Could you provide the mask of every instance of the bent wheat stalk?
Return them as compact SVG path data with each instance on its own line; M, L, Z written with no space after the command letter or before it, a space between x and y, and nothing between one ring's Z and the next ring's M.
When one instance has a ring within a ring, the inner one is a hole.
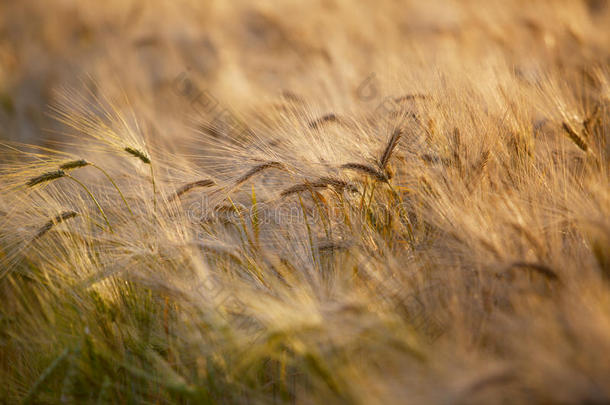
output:
M65 348L51 363L41 374L35 382L27 393L25 397L22 401L23 404L28 404L33 402L40 389L55 372L62 363L67 359L70 352L70 348Z
M109 174L102 168L91 162L91 166L95 168L104 174L104 176L108 179L119 194L121 198L131 215L131 216L135 218L135 216L128 203L124 195L118 186Z
M65 170L71 170L87 166L91 166L103 173L106 178L110 181L113 186L117 191L131 215L134 217L134 215L125 197L120 189L109 174L102 168L91 162L89 162L83 159L79 159L65 163L60 166L60 169Z
M81 186L89 196L92 200L101 214L109 228L110 232L114 232L114 231L104 211L99 203L95 197L85 184L83 183L79 180L68 174L65 174L65 177L69 178Z

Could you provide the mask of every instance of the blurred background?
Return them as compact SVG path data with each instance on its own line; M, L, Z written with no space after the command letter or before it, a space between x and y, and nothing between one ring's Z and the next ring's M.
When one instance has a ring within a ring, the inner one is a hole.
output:
M55 105L58 92L102 87L107 94L125 93L133 109L150 124L155 136L171 141L183 132L183 125L194 117L209 121L224 108L241 113L264 110L277 97L290 97L340 109L354 103L360 85L373 73L383 84L385 94L390 94L398 82L407 91L425 90L435 79L435 71L466 71L472 66L502 63L511 68L514 74L531 81L547 71L559 69L581 81L596 81L588 68L610 64L610 8L607 0L513 0L475 0L453 1L384 0L355 2L351 0L274 1L112 0L101 2L69 0L0 0L0 139L39 144L60 140L66 130L56 122L49 106ZM205 99L204 108L193 107L193 100L201 93Z

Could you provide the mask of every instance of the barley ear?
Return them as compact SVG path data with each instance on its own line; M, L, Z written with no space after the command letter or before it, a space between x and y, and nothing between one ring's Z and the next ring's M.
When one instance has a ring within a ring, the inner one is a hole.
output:
M130 147L125 147L124 150L125 151L133 156L138 158L143 162L146 164L150 164L151 162L150 158L143 152L137 149Z
M54 180L65 176L67 174L62 170L57 170L55 171L47 172L35 177L29 179L26 184L29 187Z
M573 141L575 145L585 152L589 151L588 150L588 146L586 142L568 123L564 121L562 124L562 127L567 134L569 138Z
M74 211L65 211L56 216L43 225L37 232L34 238L35 240L41 237L58 224L68 219L76 217L77 213Z
M379 161L379 164L382 169L385 169L393 152L402 136L402 129L398 128L392 134L384 151Z

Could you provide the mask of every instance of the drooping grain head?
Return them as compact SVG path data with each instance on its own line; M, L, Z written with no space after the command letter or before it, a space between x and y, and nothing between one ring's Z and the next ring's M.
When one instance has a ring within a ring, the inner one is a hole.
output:
M388 176L373 167L369 165L358 163L347 163L340 166L341 168L346 169L357 171L372 177L380 181L384 182L388 182Z
M59 168L63 170L69 170L84 167L90 165L90 163L85 160L81 159L79 159L62 164Z
M48 182L65 176L65 172L62 170L57 170L49 172L43 174L32 178L27 181L26 185L30 187L40 184Z
M171 201L175 199L180 197L190 191L196 188L210 187L216 184L213 180L207 179L196 181L184 185L177 190L169 199Z
M389 161L391 156L399 141L402 135L402 129L398 128L392 134L380 158L379 163L381 169L385 169Z
M150 164L151 162L150 158L143 152L137 149L130 147L125 147L124 150L125 151L133 156L138 158L143 162L146 164Z
M56 225L68 219L75 218L78 214L74 211L66 211L59 214L50 220L41 227L37 232L34 238L35 240L41 237L54 227Z
M274 168L280 170L287 170L284 164L280 162L276 161L269 161L253 167L246 173L236 180L235 185L239 185L245 182L255 175L259 173L268 169Z

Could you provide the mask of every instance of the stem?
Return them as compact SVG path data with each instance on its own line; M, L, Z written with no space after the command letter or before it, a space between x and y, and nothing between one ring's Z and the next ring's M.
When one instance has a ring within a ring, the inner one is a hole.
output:
M96 205L108 226L110 230L110 231L114 233L114 231L107 217L102 208L95 197L94 196L86 186L86 185L77 179L66 173L66 177L71 179L81 186L87 193Z
M69 348L65 348L51 363L42 373L35 382L30 389L26 396L21 403L25 404L32 403L34 400L38 392L43 385L55 371L64 361L68 356L70 352Z
M118 186L114 181L110 175L102 168L94 164L90 164L94 167L102 172L112 184L116 190L117 190L121 197L125 205L132 216L135 220L135 217L130 207L127 202L125 197Z
M257 249L260 248L260 226L258 212L258 207L257 202L254 185L252 185L252 219L251 217L256 247Z
M370 205L371 207L373 197L377 183L378 182L374 182L372 188L371 187L371 192L368 204L367 206L365 215L368 214L369 209L370 211Z
M150 169L152 186L153 190L153 199L154 211L156 212L157 203L156 200L156 186L153 169L152 163L153 162L149 163Z
M243 232L247 239L249 247L253 247L254 246L246 225L245 221L242 216L241 211L239 211L233 201L230 197L226 197L232 205L236 213L238 214L240 222ZM246 242L243 238L241 232L239 233L240 239L241 241L244 246L246 246Z
M299 191L297 194L299 199L300 205L303 213L303 217L306 227L308 233L308 237L310 245L310 249L312 257L314 267L317 266L317 262L314 250L314 246L311 228L307 219L307 215L304 204L301 197L301 193Z

